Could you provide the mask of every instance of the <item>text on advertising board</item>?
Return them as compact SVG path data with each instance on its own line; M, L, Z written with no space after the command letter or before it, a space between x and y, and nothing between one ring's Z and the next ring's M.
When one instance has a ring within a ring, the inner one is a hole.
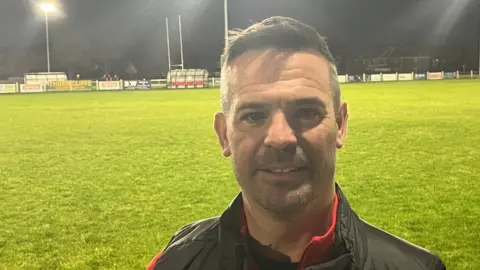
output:
M37 92L41 92L43 91L41 85L39 84L22 84L20 88L20 92L31 93Z
M48 86L49 90L65 91L70 90L91 90L93 89L92 82L91 80L82 80L78 81L50 81Z
M120 90L121 87L120 82L121 81L101 81L99 82L98 82L100 91L101 90Z
M437 80L442 79L442 73L440 72L435 72L433 73L429 73L428 75L428 79L431 80Z
M140 80L136 81L123 81L124 90L125 89L151 89L152 87L151 81L147 80Z

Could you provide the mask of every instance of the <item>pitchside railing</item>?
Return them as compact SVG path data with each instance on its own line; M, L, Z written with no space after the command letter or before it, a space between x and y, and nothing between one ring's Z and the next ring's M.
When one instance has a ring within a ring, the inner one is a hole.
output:
M28 93L45 92L91 91L130 90L163 90L168 89L168 83L166 79L155 79L151 80L129 80L109 81L87 80L64 80L44 81L36 82L31 80L24 84L16 83L0 83L0 94ZM429 80L445 80L468 79L475 79L480 78L478 72L471 71L466 73L457 71L455 72L438 72L416 73L400 73L358 74L354 75L348 74L342 75L338 75L338 79L339 83L356 83L379 82L406 81ZM220 78L207 78L205 82L208 87L212 88L220 86Z

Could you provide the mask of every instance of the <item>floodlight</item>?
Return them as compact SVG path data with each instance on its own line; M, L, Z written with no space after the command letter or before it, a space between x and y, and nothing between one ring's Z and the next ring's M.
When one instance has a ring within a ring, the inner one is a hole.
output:
M43 3L45 4L41 4L40 7L44 12L51 12L55 10L55 6L53 4L47 3Z

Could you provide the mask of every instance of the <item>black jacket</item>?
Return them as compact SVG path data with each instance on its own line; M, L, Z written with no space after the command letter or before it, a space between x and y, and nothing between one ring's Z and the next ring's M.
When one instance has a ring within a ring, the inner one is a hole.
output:
M350 269L403 270L442 270L446 269L440 258L429 251L408 242L370 225L358 217L351 208L348 202L337 185L338 207L334 249L335 259L326 263L306 268L310 270ZM152 262L152 269L159 270L195 270L199 269L206 270L248 270L246 261L249 257L247 245L240 233L242 200L240 194L232 203L222 216L196 222L183 227L174 235L162 254L157 260Z

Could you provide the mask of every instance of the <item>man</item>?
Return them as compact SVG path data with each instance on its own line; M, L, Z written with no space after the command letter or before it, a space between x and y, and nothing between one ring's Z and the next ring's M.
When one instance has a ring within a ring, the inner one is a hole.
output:
M432 253L376 228L362 221L352 210L334 178L336 151L344 145L347 132L348 111L346 103L341 101L334 60L323 38L312 28L292 19L274 16L239 32L226 49L222 58L221 101L222 112L215 115L214 126L224 157L231 157L235 174L242 191L225 212L221 216L189 224L181 229L174 235L164 251L153 258L148 268L157 270L204 269L212 270L271 269L285 270L302 269L439 269L446 269L441 260Z

